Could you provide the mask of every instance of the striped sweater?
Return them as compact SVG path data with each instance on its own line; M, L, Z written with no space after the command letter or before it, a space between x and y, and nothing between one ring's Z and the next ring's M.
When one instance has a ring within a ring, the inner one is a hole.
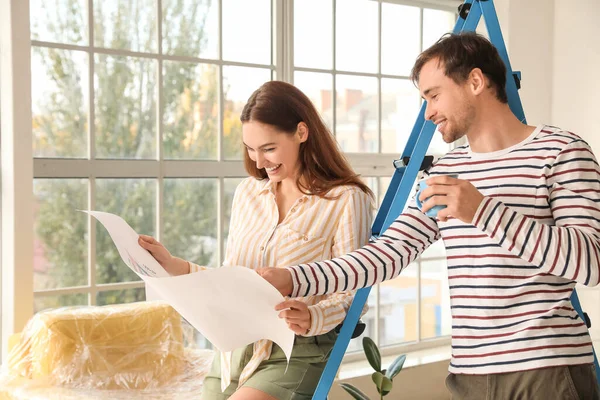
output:
M305 296L365 287L395 277L432 243L442 238L446 249L452 320L452 357L449 369L451 373L468 374L504 373L553 366L593 363L592 343L586 327L572 306L570 296L576 283L591 286L598 285L600 277L600 168L588 144L575 134L547 126L539 126L526 140L512 147L494 153L473 153L468 145L455 149L439 160L429 172L431 176L453 173L470 182L485 196L470 225L454 218L444 222L427 217L416 207L414 199L407 209L379 239L354 252L332 260L289 267L294 281L293 296Z
M273 183L268 180L260 181L254 178L247 178L238 185L233 200L227 245L223 266L243 266L254 269L261 267L282 267L296 263L310 262L340 256L367 244L371 229L372 209L370 196L354 186L342 186L332 189L328 195L338 199L330 200L308 195L303 196L296 201L280 224ZM305 336L315 336L327 333L343 321L353 298L351 290L336 294L309 296L299 299L307 304L311 317L311 327ZM254 343L252 359L244 367L238 382L239 387L248 379L263 361L270 358L273 343L265 339ZM231 353L222 353L221 358L221 386L223 390L231 383ZM191 263L189 272L197 272L205 268Z

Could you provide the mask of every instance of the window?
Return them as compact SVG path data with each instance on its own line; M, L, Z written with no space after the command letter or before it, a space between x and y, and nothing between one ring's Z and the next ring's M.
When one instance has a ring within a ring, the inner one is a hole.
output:
M61 0L51 3L39 0L31 0L33 146L34 158L34 236L35 256L34 269L35 311L62 305L123 303L145 299L144 285L134 273L124 267L117 251L104 228L79 210L92 209L110 212L123 216L136 231L158 237L172 253L202 265L218 266L223 258L231 201L235 187L245 173L241 164L241 128L239 114L251 92L275 74L272 50L272 1L214 0L197 1L181 0L105 1Z
M393 171L388 164L403 151L421 105L419 93L408 78L415 59L422 50L435 42L443 34L452 30L456 21L455 8L430 9L418 5L402 5L384 1L354 0L304 0L294 2L294 19L293 82L308 95L318 108L354 167L367 177L366 181L378 196L378 205L385 194ZM444 246L438 243L410 266L396 279L374 287L368 301L370 310L363 319L367 324L366 334L383 346L393 346L408 342L417 342L450 334L450 312ZM438 155L446 153L450 147L441 140L441 135L435 135L428 152ZM383 168L371 168L380 163L382 153L386 154L387 161ZM361 349L360 340L353 340L349 350Z
M386 1L352 0L297 0L292 4L279 0L142 0L132 3L125 0L57 0L53 2L30 0L32 115L34 170L34 309L81 304L108 304L144 300L143 283L123 265L104 228L78 209L102 210L122 215L136 231L156 236L174 254L203 265L216 266L223 261L232 196L238 182L246 175L242 163L240 111L253 90L266 81L276 78L293 82L312 99L354 167L382 199L392 174L391 160L403 150L420 106L420 97L407 77L416 54L455 24L454 6L401 5ZM367 334L388 347L448 335L448 310L443 249L433 248L396 280L373 288ZM438 155L449 148L436 137L431 148Z
M1 179L0 181L0 289L2 286L2 228L1 230L2 224L2 190ZM0 343L2 339L2 318L0 318ZM1 120L2 122L2 112L0 112L0 140L2 136ZM1 289L0 290L0 310L2 310L2 302ZM0 344L0 360L2 360L2 345ZM1 149L1 143L0 146L0 165L2 165L1 160L2 162ZM1 78L2 74L1 63L0 64L0 82L2 82ZM1 103L1 97L0 100L0 111L2 110Z

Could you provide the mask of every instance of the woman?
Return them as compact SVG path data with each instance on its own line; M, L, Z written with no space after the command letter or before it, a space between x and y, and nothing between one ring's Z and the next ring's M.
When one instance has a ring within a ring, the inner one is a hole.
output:
M311 102L300 90L284 82L272 81L264 84L251 95L241 114L243 143L245 147L244 164L250 177L241 182L234 195L224 266L240 265L255 269L275 265L293 265L326 259L345 254L367 243L370 234L372 193L353 171L339 150L334 139ZM261 340L242 349L215 357L211 371L204 382L202 399L259 400L311 399L337 335L333 330L344 318L354 296L350 291L334 295L301 298L286 302L289 308L279 314L297 334L289 366L280 347L267 340ZM168 272L175 275L199 271L205 268L172 256L160 243L147 236L140 236L140 245L149 251Z

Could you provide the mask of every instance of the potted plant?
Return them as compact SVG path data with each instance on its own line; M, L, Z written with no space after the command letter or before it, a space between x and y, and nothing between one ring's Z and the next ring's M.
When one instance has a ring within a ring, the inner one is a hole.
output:
M381 360L381 356L376 344L368 336L363 339L363 349L369 363L375 372L371 375L381 399L389 393L391 392L393 385L393 379L401 370L406 359L406 355L401 355L395 359L387 369L382 369ZM360 400L371 400L362 391L350 384L346 383L343 383L339 385L355 399Z

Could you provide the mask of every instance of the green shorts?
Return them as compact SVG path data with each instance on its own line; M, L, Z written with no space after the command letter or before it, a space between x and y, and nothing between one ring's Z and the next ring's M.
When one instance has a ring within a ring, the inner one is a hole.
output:
M333 331L323 335L311 337L296 336L291 358L287 372L285 372L287 363L284 353L278 345L274 344L270 358L262 362L254 373L241 387L250 387L262 391L280 400L311 400L337 336ZM202 395L203 400L226 400L236 391L241 373L244 367L251 359L253 352L253 344L233 352L232 359L231 383L225 392L221 392L220 361L220 355L216 353L211 370L204 380Z

